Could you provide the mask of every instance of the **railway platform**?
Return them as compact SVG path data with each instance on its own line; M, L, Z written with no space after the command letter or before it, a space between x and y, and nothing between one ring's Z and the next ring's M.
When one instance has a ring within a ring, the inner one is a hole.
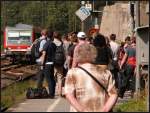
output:
M13 106L6 111L7 112L69 112L70 106L69 102L64 98L56 96L55 97L54 99L27 99L21 103L18 104ZM122 98L118 98L116 105L118 105L122 103L124 103L130 100L131 96L130 98L130 91L126 91L124 98L120 99Z
M12 107L7 110L9 112L69 112L69 104L67 100L63 98L57 96L53 99L26 99L24 102L20 103L19 104Z

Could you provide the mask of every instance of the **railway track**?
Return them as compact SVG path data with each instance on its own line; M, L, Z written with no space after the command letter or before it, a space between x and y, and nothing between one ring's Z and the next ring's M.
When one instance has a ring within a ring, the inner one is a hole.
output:
M16 63L18 64L13 64L10 62L6 60L2 60L1 63L2 67L1 65L1 89L7 88L6 87L11 85L17 82L22 81L35 75L36 75L36 74L38 70L38 66L36 65L31 65L23 63L24 64Z
M17 62L16 64L11 63L9 59L4 58L2 59L1 60L1 91L2 91L7 88L7 87L17 83L17 82L21 82L26 80L29 79L30 79L35 76L38 71L38 66L33 64L34 65L32 65L28 63L21 63ZM4 106L1 106L1 111L3 112L7 110L8 108Z

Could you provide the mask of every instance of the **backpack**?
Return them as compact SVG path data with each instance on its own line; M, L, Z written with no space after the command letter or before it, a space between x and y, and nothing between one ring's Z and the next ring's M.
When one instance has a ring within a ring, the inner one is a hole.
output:
M45 87L39 88L33 88L29 87L27 90L26 95L27 100L28 99L32 99L43 98L48 98L48 93Z
M34 44L33 45L31 49L32 58L33 57L36 59L40 57L41 55L40 51L39 50L41 41L43 40L47 40L45 39L37 39L36 43Z
M56 49L54 61L55 65L60 66L64 65L65 59L65 52L63 46L63 42L61 45L56 47Z

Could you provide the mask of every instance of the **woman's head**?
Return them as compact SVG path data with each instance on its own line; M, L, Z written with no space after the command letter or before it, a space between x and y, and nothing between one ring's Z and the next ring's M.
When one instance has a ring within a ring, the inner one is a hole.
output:
M131 39L130 36L127 36L125 39L125 43L128 44L130 44Z
M106 42L105 38L102 34L98 34L94 39L93 42L94 46L98 47L102 47L106 46Z
M76 61L79 63L90 63L94 62L97 55L97 53L96 49L93 45L89 44L85 43L87 44L80 45L75 53L74 53Z

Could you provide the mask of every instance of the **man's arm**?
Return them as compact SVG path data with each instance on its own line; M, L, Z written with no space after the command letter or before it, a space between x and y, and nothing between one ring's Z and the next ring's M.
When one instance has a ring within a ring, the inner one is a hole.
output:
M47 51L42 51L42 54L40 58L41 64L43 65L45 60L46 52Z

